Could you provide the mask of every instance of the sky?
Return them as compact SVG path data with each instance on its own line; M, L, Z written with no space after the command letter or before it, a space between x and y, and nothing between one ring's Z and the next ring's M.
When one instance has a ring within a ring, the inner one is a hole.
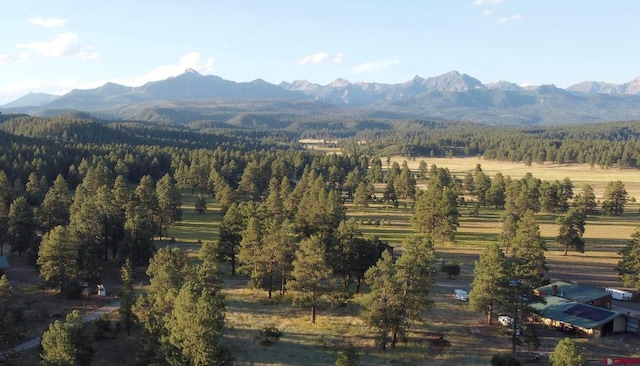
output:
M416 76L432 77L454 70L476 78L485 84L503 80L523 85L553 84L563 88L587 80L624 83L640 76L640 1L630 0L607 1L509 0L321 0L246 0L225 1L207 0L111 0L107 1L45 0L23 0L3 2L0 29L0 106L31 92L63 94L73 89L95 88L109 82L135 86L177 75L189 68L238 82L261 79L275 84L303 79L324 86L341 77L352 82L402 83Z

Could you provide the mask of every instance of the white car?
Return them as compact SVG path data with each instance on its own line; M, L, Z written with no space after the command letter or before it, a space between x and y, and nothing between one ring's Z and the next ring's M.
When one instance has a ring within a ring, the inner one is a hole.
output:
M464 301L468 301L468 293L465 291L461 289L455 289L454 292L455 297L457 300Z
M503 315L498 317L498 322L503 326L512 328L513 326L513 318L509 316ZM521 335L521 331L519 327L516 330L516 335L519 336Z
M510 326L513 324L513 318L509 316L503 315L498 317L498 322L505 327Z

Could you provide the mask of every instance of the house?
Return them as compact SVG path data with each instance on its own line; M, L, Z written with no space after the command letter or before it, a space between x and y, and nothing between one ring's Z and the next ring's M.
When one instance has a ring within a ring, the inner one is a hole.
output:
M595 306L608 309L611 309L612 298L611 294L605 291L572 283L557 281L548 285L540 287L534 290L537 296L543 297L550 295L559 297L576 302Z
M5 256L0 256L0 277L5 274L5 269L9 268L9 264Z
M589 336L604 336L612 333L623 332L627 330L627 317L619 312L596 306L570 300L559 296L549 295L544 297L545 303L536 303L531 305L539 314L543 323L546 325L566 329L577 329L585 334Z

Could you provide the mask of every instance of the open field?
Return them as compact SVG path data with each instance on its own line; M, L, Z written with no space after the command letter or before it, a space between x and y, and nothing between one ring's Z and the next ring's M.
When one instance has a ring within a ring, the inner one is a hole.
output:
M391 157L391 162L395 161L401 164L406 160L410 169L417 171L422 160L426 162L429 167L433 164L439 167L447 167L452 174L462 179L467 172L473 172L477 164L481 164L484 173L492 177L498 172L516 179L522 178L528 171L535 177L544 180L561 180L568 176L574 184L575 192L579 193L580 186L585 183L591 184L594 188L596 197L600 199L608 182L619 180L623 182L630 197L635 197L640 200L640 171L632 169L622 169L612 168L606 169L596 166L592 167L587 164L554 164L550 163L526 165L522 163L516 163L504 161L486 160L480 157L446 158L417 157L411 160L401 156Z

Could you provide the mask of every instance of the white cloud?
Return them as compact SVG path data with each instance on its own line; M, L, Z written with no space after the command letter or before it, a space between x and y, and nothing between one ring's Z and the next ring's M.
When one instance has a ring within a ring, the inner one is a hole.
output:
M77 57L83 60L99 58L99 54L88 47L83 46L78 43L78 38L76 34L69 32L58 35L53 41L47 42L38 42L20 45L17 47L30 49L45 57L62 57L66 56L73 57Z
M201 54L197 52L193 52L185 55L180 58L177 64L167 65L162 65L155 68L145 75L137 78L131 81L125 81L119 82L125 85L136 86L142 85L150 81L162 80L174 76L181 74L187 69L193 69L204 74L210 74L214 69L215 58L202 58Z
M485 10L481 13L486 16L493 14L493 11L491 10Z
M504 2L504 0L475 0L474 3L474 4L479 6L494 5L498 5Z
M15 61L15 57L10 55L0 55L0 65L3 64L9 63Z
M498 23L505 23L511 21L517 21L523 18L523 16L519 14L517 14L507 17L500 18L497 22Z
M400 60L394 59L383 60L379 61L363 63L359 65L354 68L353 72L357 74L366 73L377 71L384 69L400 64Z
M40 17L39 18L35 18L29 19L29 23L45 27L52 27L61 26L65 25L67 21L66 19L56 18L50 18L44 19Z
M339 63L343 61L344 55L345 54L339 53L335 55L331 55L327 53L315 53L304 57L298 61L298 65L303 65L309 63Z

